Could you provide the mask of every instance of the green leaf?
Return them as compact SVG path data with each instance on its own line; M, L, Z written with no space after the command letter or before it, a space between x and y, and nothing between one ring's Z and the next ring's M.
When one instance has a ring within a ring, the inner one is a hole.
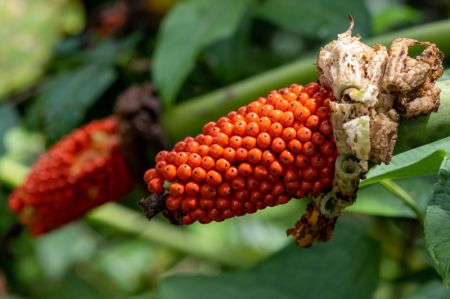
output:
M420 11L411 7L402 5L389 5L389 6L379 11L374 15L373 20L373 24L374 34L379 34L400 25L404 25L406 23L411 23L417 21L420 17Z
M111 66L89 65L74 71L64 73L49 80L28 112L27 117L32 126L41 126L51 141L55 141L71 131L72 129L81 124L86 112L114 81L117 75Z
M388 165L378 165L370 169L366 176L367 178L360 183L360 187L372 184L384 179L402 178L437 173L442 162L447 153L446 151L450 151L450 137L445 138L437 141L402 153L395 156Z
M40 263L42 269L47 278L56 279L60 278L68 272L74 264L86 261L89 257L93 255L97 242L94 237L86 227L77 223L73 223L45 235L35 241L36 254Z
M380 184L372 184L358 190L358 197L356 203L344 210L347 212L362 213L372 215L388 217L399 217L414 218L417 216L410 207L409 207L393 193ZM431 196L431 188L435 181L436 175L425 176L394 180L395 183L405 190L413 198L418 210L424 214L425 212L427 203Z
M151 269L151 265L155 265L159 261L153 261L152 256L153 250L146 241L139 239L132 239L130 240L122 240L122 242L116 244L112 244L108 247L104 246L97 256L93 258L93 262L100 271L102 272L103 276L110 278L114 283L117 286L128 293L135 292L141 284L145 277Z
M84 26L83 11L79 1L67 0L36 0L32 1L0 1L0 40L0 89L0 99L9 93L28 86L38 79L43 72L45 63L50 59L52 48L62 33L76 33Z
M3 140L5 135L8 130L16 125L18 121L18 114L15 108L12 106L8 104L1 104L0 107L0 155L4 154L5 151L4 140Z
M358 299L371 298L378 282L378 274L380 258L380 249L379 244L353 225L343 220L338 223L336 234L331 241L305 249L292 244L253 268L242 272L221 274L215 277L197 276L177 276L164 279L160 285L158 298L183 299L205 298L216 299L251 299L255 298L262 299L277 298L282 299L307 298L336 299L343 298L348 299L353 298Z
M450 285L450 159L446 158L444 161L439 172L439 177L438 181L433 187L433 194L427 208L425 220L425 237L427 249L437 271L442 277L445 285Z
M302 1L292 0L266 0L257 11L257 15L289 31L298 33L309 38L331 39L348 28L347 15L352 15L355 20L355 27L354 32L359 33L364 36L369 36L371 32L371 17L363 1L357 0L352 0L346 1L344 6L340 1L330 0Z
M193 67L196 58L200 51L206 46L214 42L229 36L235 31L246 8L246 1L240 0L232 0L211 2L207 0L192 0L179 3L167 16L162 23L154 56L154 62L153 75L155 83L162 96L164 103L168 106L172 103L183 82Z

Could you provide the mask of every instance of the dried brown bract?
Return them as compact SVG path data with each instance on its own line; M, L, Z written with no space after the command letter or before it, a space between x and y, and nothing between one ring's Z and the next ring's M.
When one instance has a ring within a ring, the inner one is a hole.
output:
M337 218L343 209L355 201L359 181L368 169L368 160L377 164L390 162L397 138L398 124L400 117L412 117L438 111L440 90L434 83L443 73L442 61L444 55L433 43L404 38L399 38L393 41L389 49L378 44L371 47L361 42L359 36L352 36L354 22L350 16L350 27L346 32L339 34L337 39L331 42L321 49L317 58L317 64L320 84L332 89L335 99L330 104L333 133L340 156L335 165L335 175L333 188L330 192L315 197L302 218L288 233L294 236L301 246L309 246L314 241L323 241L329 239ZM415 58L410 57L408 53L410 47L416 45L423 46L424 50Z

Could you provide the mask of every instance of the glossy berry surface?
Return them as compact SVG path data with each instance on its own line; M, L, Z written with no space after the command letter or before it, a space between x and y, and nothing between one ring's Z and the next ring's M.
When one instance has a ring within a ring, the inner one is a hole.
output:
M149 169L143 176L151 193L166 194L164 214L180 224L190 224L194 222L208 223L212 221L222 221L228 218L256 212L258 210L288 202L292 197L301 198L307 195L317 195L328 190L332 187L334 172L334 164L337 154L331 128L329 102L332 98L332 92L316 83L310 83L305 86L294 84L287 88L271 92L265 97L261 97L249 104L229 113L215 122L209 122L203 128L203 132L194 138L188 137L177 143L172 150L159 153L156 158L156 168Z

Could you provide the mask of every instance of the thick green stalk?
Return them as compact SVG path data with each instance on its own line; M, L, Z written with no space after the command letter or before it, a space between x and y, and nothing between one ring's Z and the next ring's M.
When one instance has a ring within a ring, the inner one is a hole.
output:
M128 233L139 236L142 238L193 256L218 262L224 265L240 268L248 266L263 258L265 254L247 249L242 251L242 247L234 247L221 241L220 237L216 240L201 238L194 234L188 232L182 228L154 219L150 223L142 214L114 203L109 203L95 209L88 214L87 219L95 223L109 226L119 231Z
M169 136L173 140L178 140L188 135L192 135L197 133L201 130L201 126L208 121L216 119L227 112L232 110L253 100L260 96L267 94L268 91L288 86L292 83L304 83L316 80L315 57L308 57L296 61L292 63L258 75L198 97L187 100L173 108L173 110L167 112L164 116L163 122ZM450 40L448 37L450 30L450 21L441 21L407 29L369 39L365 41L369 44L381 43L387 46L393 40L398 37L405 37L412 38L423 41L428 41L436 43L443 52L450 55Z

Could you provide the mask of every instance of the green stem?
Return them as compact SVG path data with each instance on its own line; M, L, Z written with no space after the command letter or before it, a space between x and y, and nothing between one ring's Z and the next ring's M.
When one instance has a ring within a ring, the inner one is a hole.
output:
M145 239L194 256L218 262L224 265L241 268L252 264L265 256L252 250L242 250L242 247L236 248L227 244L220 239L214 240L199 237L179 227L164 223L155 218L150 222L144 218L142 214L121 206L115 203L109 203L95 209L88 214L87 219L95 223L112 227L117 230L139 236Z
M421 225L423 226L424 224L424 217L417 207L414 200L410 195L408 195L410 194L397 184L391 180L387 179L383 180L382 179L379 183L388 190L394 194L400 199L415 213L416 217Z
M273 89L277 89L288 86L292 83L306 83L317 79L315 64L315 57L308 57L266 72L201 96L184 101L165 114L163 121L166 130L172 140L178 140L188 135L192 135L197 133L201 130L201 126L208 121L216 119L228 111L235 109L251 101ZM365 40L370 44L381 43L387 45L393 40L398 37L407 37L436 43L444 53L450 54L450 40L447 33L450 32L450 20L428 24L403 30Z

